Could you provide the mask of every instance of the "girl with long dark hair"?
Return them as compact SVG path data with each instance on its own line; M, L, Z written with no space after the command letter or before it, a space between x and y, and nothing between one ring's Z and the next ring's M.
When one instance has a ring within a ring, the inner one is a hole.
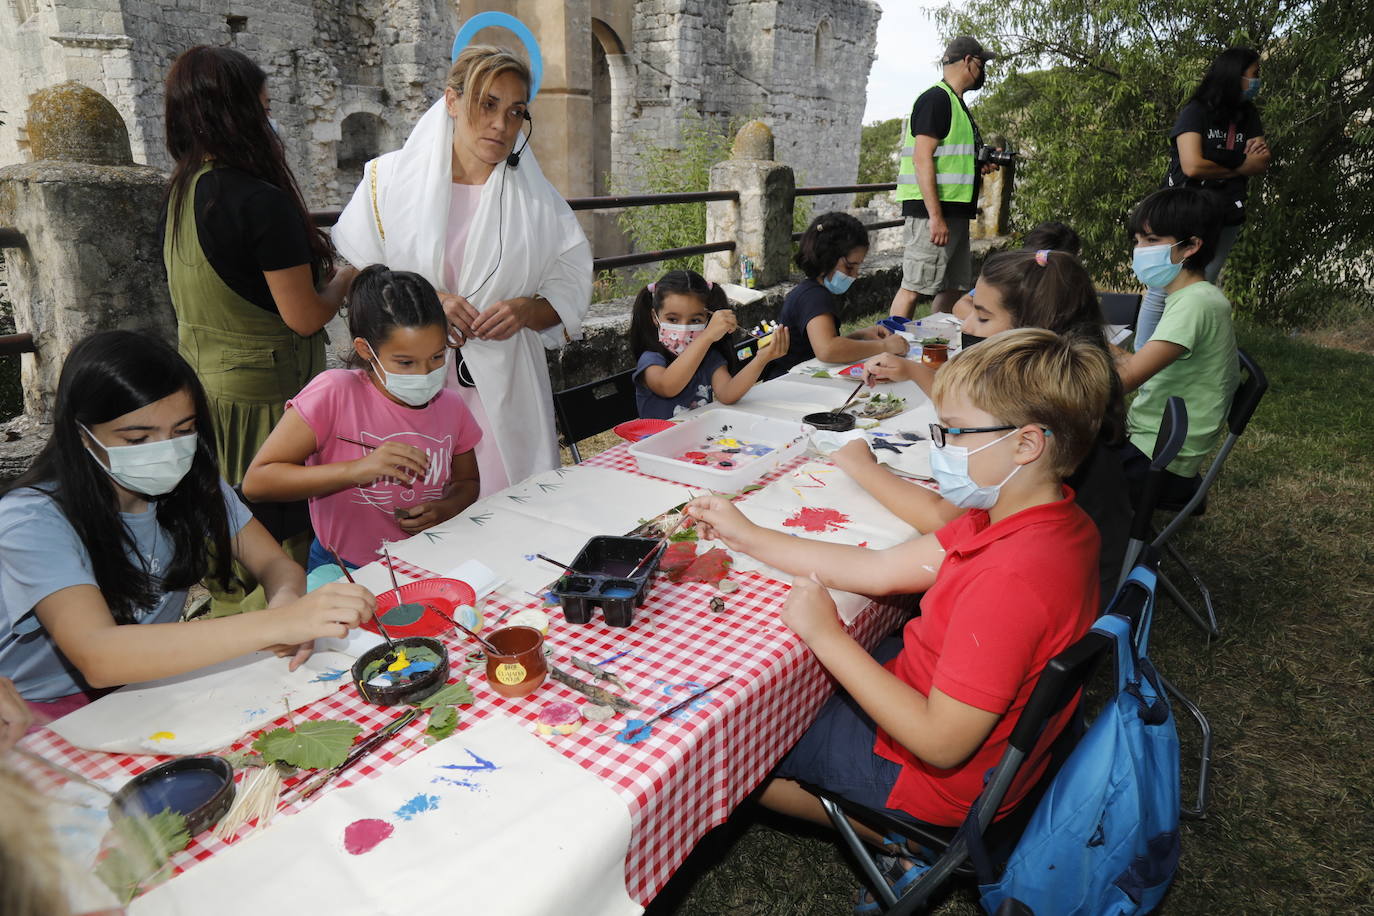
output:
M1225 50L1216 57L1179 114L1171 132L1172 152L1164 187L1196 187L1210 192L1222 227L1215 250L1204 271L1204 280L1215 285L1244 221L1248 179L1266 172L1272 157L1254 101L1260 89L1260 54L1252 48L1240 47ZM1164 289L1151 287L1147 290L1137 322L1135 344L1136 350L1148 343L1164 311Z
M293 668L305 659L316 636L341 636L370 617L376 599L363 587L336 583L304 596L304 574L220 479L216 459L216 435L207 398L192 368L169 346L144 334L112 330L87 337L70 352L61 372L51 437L31 468L0 497L0 674L11 679L28 702L65 701L60 713L82 704L91 690L175 675L264 648L294 653ZM179 622L188 587L208 577L222 581L230 575L230 561L238 561L264 585L269 609L257 613L207 621Z

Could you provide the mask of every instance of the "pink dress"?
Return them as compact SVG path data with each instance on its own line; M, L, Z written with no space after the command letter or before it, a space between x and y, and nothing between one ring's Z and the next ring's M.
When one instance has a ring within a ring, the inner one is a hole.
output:
M470 228L480 200L483 185L467 185L454 182L451 186L451 194L443 279L446 291L461 295L475 293L475 290L464 290L459 287L459 280L464 262L464 254ZM458 394L484 434L476 449L476 456L481 477L481 496L485 497L509 486L510 482L494 436L490 435L491 424L477 389L461 386L458 382L455 369L456 360L450 360L446 388Z
M410 536L399 527L393 511L441 498L452 477L452 456L473 450L483 437L479 426L457 393L445 389L425 407L413 408L393 402L372 384L367 370L335 369L316 376L286 407L294 409L315 434L318 449L306 461L307 466L354 460L363 456L363 448L337 438L342 436L374 446L393 441L417 447L429 455L429 470L423 479L414 482L387 477L309 500L311 521L320 543L335 546L346 561L362 566L376 559L383 541L394 542Z

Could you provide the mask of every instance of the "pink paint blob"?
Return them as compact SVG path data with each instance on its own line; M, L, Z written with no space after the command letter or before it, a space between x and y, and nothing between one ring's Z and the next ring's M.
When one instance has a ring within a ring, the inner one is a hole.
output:
M349 854L360 855L369 852L394 833L394 826L385 820L369 818L357 820L347 825L344 832L344 848Z
M810 507L803 507L783 522L783 526L800 528L805 531L815 533L820 533L842 529L850 520L848 516L832 508Z

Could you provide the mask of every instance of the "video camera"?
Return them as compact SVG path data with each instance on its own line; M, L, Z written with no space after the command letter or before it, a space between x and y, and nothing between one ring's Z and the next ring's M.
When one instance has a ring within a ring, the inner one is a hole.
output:
M980 146L976 154L976 162L981 165L990 163L999 166L1009 166L1013 164L1017 153L1013 150L1008 149L1002 150L985 144Z

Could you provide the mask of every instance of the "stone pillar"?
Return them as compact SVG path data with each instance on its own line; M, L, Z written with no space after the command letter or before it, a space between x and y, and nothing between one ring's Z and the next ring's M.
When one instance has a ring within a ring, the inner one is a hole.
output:
M705 276L710 281L742 284L742 257L748 257L754 265L755 286L761 288L782 282L789 275L792 245L791 234L795 181L791 167L773 161L774 145L772 131L761 121L750 121L742 127L735 138L731 159L714 165L710 172L709 190L733 190L739 193L739 201L712 201L707 204L706 243L734 240L735 250L705 255Z
M20 230L25 246L6 251L7 272L17 331L33 334L37 352L21 357L25 415L43 420L50 416L62 363L74 344L92 332L115 328L141 330L174 341L176 327L163 268L159 232L163 219L162 195L167 178L157 170L133 164L126 125L112 104L98 92L70 81L33 94L26 122L34 162L0 168L0 225Z
M1010 233L1010 210L1016 165L1014 163L995 170L983 176L976 219L970 225L971 237L975 239L997 239ZM1010 148L1005 139L999 136L992 136L986 141L997 148Z

